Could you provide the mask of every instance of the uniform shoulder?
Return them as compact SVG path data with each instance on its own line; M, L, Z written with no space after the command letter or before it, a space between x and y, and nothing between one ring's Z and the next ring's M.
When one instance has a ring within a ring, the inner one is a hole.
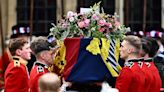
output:
M34 67L37 71L37 73L42 73L47 72L45 70L49 68L44 64L39 62L35 62L34 65Z
M125 62L125 63L124 67L129 68L131 69L134 65L134 62Z
M20 67L20 65L19 58L13 58L14 66L15 67Z
M39 65L35 68L37 69L37 73L44 73L44 67L40 65Z
M14 67L20 67L20 62L15 60L13 61L14 63Z

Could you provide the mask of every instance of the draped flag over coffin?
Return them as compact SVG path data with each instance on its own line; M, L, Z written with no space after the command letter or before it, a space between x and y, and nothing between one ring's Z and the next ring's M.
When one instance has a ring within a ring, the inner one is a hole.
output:
M89 38L68 38L64 40L64 44L66 48L66 57L65 55L66 64L64 68L64 74L63 74L66 81L83 83L94 82L101 82L105 80L110 80L111 77L117 77L119 72L121 68L119 64L118 65L119 51L119 40L109 40L105 39Z

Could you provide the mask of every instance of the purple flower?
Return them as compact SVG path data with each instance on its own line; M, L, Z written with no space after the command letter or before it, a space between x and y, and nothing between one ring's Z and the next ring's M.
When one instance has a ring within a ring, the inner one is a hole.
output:
M93 20L98 20L100 18L95 14L93 14L92 17Z
M68 27L68 24L64 23L63 22L62 27L64 29Z

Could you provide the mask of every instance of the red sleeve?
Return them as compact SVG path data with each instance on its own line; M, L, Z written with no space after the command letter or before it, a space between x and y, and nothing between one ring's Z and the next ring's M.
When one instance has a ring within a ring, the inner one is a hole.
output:
M31 92L39 92L38 89L38 81L41 75L45 74L43 73L39 73L39 75L38 73L32 81L30 85L30 88Z
M3 62L4 68L5 70L10 62L10 59L8 54L6 50L4 53L4 61Z
M28 92L29 89L28 84L28 77L24 70L20 67L14 67L6 74L5 79L5 92Z
M4 88L4 74L5 70L7 67L10 61L7 51L6 53L6 50L2 56L0 56L0 89Z
M115 89L116 87L119 91L120 92L130 92L128 91L129 89L129 85L130 87L132 80L132 76L133 78L131 70L128 68L123 68L121 71L121 72L117 79L116 78L116 82Z
M2 69L0 67L0 89L3 89L4 87L4 74ZM1 62L1 61L0 60L0 62Z
M1 60L0 64L0 68L4 69L4 72L10 62L10 59L8 53L5 51L3 55L0 57L0 62ZM3 66L3 67L2 68L2 66Z
M2 61L0 57L0 88L1 90L4 86L4 72L2 66Z

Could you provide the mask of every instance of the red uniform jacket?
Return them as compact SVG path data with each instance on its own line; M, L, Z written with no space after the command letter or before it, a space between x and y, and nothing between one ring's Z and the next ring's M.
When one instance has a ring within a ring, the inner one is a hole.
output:
M153 81L153 76L151 70L149 68L150 66L144 62L143 63L142 68L141 68L145 75L145 84L144 89L145 87L145 92L151 92L150 90L151 88L151 84L152 86L154 79Z
M35 62L32 69L30 73L30 84L29 82L30 86L30 91L33 92L38 92L38 80L40 76L44 74L49 72L47 65L44 64L37 61L38 62Z
M4 87L4 73L7 67L10 62L10 59L8 53L5 51L3 55L3 56L0 57L0 89L3 89Z
M28 62L19 57L13 57L13 61L11 61L6 70L5 75L5 92L29 92L29 84L28 86L29 80L29 76L26 65L27 63Z
M151 73L153 77L153 81L150 88L148 92L160 92L160 88L162 87L162 83L158 70L154 64L155 63L151 60L153 59L148 59L144 61L148 63L146 64L150 67L148 67L150 72L151 72Z
M127 63L123 68L120 73L120 74L117 79L116 81L116 85L115 86L119 91L120 92L145 92L144 89L145 78L143 73L140 68L137 62L132 62L128 61L130 62L125 62Z

